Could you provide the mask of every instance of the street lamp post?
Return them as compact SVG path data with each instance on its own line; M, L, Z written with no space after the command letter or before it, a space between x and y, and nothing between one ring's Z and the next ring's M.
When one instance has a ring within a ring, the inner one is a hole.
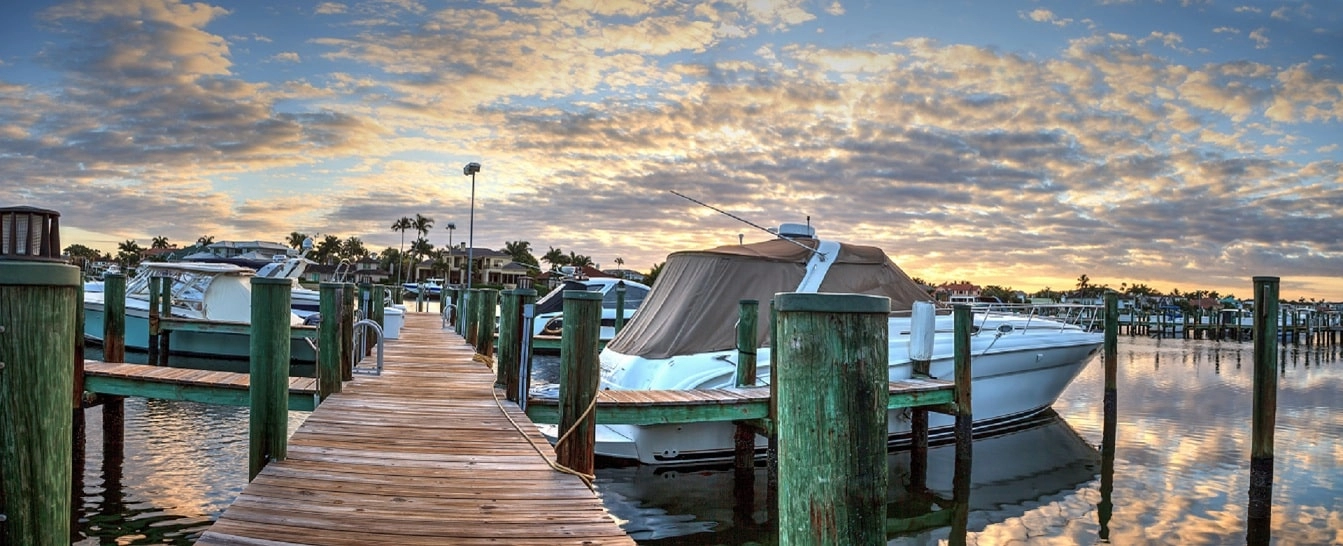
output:
M472 287L474 261L473 256L474 242L473 244L474 212L475 176L480 170L481 166L478 162L470 162L464 168L464 175L471 175L471 187L470 210L468 229L468 253L467 276L467 291L469 294Z
M449 232L449 244L448 248L449 270L447 280L447 282L450 286L453 282L452 275L455 269L455 259L453 256L453 249L452 240L453 232L456 228L455 223L449 222L446 227Z

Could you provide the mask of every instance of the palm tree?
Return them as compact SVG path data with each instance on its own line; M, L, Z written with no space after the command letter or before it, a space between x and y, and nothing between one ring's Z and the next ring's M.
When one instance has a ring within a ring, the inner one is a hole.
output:
M356 261L368 255L369 253L362 240L355 236L351 236L342 243L340 251L340 256L344 259L348 259L352 261Z
M118 244L118 251L117 259L127 268L132 267L139 264L140 259L140 255L143 250L135 240L127 240Z
M210 235L205 235L198 238L197 245L204 247L214 243L214 236Z
M421 237L426 237L433 225L434 221L433 219L417 213L411 223L411 227L419 233Z
M1079 292L1085 292L1090 286L1090 279L1088 275L1082 274L1078 279L1077 283L1077 287Z
M624 275L623 268L624 262L623 258L617 256L614 260L618 267L619 274L623 279Z
M540 259L545 261L549 264L551 269L568 264L569 263L568 258L561 249L553 247L549 247L549 251Z
M529 241L518 240L518 241L507 242L504 251L515 262L535 266L539 265L536 259L532 254Z
M568 258L568 265L577 267L590 266L594 264L590 256L583 255L579 255L571 251Z
M414 282L417 275L419 262L425 257L432 255L435 247L424 237L420 237L413 241L409 255L420 258L413 262L411 270L411 275L410 282Z
M408 217L403 217L392 223L391 230L401 232L401 245L399 250L398 259L396 266L397 284L402 284L402 277L403 269L402 261L404 257L405 232L413 228L413 221Z
M294 249L300 249L307 238L306 234L296 231L292 231L288 236L286 240L288 245Z
M317 244L310 256L315 262L326 264L334 258L338 258L342 244L340 239L334 235L326 235L321 242Z
M163 236L157 236L152 238L151 247L153 249L164 249L169 248L169 241L167 237Z

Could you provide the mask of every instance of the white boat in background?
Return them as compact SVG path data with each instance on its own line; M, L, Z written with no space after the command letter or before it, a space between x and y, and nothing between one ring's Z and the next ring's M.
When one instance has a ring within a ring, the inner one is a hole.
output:
M146 262L139 265L136 276L127 281L125 305L125 346L129 349L146 350L148 343L149 289L151 276L163 276L171 279L171 317L220 322L251 324L251 279L255 274L251 268L222 263L176 262ZM247 358L251 355L249 337L245 335L210 332L179 331L171 333L171 351L176 354L186 354L225 358ZM87 292L85 296L85 338L101 343L103 339L103 320L105 308L105 292ZM291 352L293 360L315 361L315 351L302 339L292 341ZM302 325L303 319L291 312L289 318L290 325Z
M642 309L601 352L601 389L677 390L728 387L735 384L735 327L740 299L760 300L764 318L773 295L786 292L871 294L890 297L893 312L889 320L889 378L897 381L911 377L911 310L916 302L928 302L930 297L878 248L818 240L810 225L784 224L775 240L670 254L655 287L643 302ZM1030 310L977 309L971 346L975 427L999 426L1034 415L1049 407L1099 350L1104 335L1081 325ZM596 451L598 455L660 464L692 463L730 459L735 425L723 422L667 425L598 425ZM935 316L931 350L931 376L949 379L953 368L952 318L948 315ZM769 384L769 319L759 320L757 361L760 384ZM889 432L892 443L908 441L909 423L900 411L891 412ZM930 415L931 434L948 434L954 421L946 415ZM1079 316L1077 305L1061 309L1061 317ZM540 427L547 436L555 437L554 425Z
M402 284L403 290L414 296L418 296L423 290L425 297L439 297L444 286L442 278L428 278L413 283L409 282Z
M615 323L617 312L618 286L623 285L625 291L623 316L627 324L645 299L651 288L645 284L613 277L567 278L558 286L537 300L533 324L532 349L539 353L558 353L561 344L563 327L563 292L569 290L583 290L602 294L602 312L599 334L599 347L604 347L616 334Z

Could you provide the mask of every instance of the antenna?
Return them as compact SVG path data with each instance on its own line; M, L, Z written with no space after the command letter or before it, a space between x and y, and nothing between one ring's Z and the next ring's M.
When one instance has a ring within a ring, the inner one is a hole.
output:
M675 195L707 208L762 231L770 234L780 239L788 241L811 252L820 256L823 262L827 257L825 254L816 249L809 247L769 229L756 224L713 206L680 193L674 190L669 190L669 192ZM810 221L810 217L808 215L808 225Z

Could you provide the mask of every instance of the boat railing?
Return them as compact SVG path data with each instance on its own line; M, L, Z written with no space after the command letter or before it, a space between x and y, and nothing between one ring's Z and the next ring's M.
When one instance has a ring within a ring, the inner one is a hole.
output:
M1078 328L1089 331L1102 329L1104 325L1104 307L1100 305L1067 303L1037 304L979 302L970 304L976 320L971 331L976 333L986 330L993 330L1000 335L1012 333L1024 334L1031 329L1046 329L1059 331ZM942 305L936 309L939 315L949 315L953 311L949 305ZM999 323L999 326L990 327L989 322ZM1026 320L1024 324L1015 324L1022 319ZM1004 320L1011 320L1010 329ZM907 310L899 314L908 316Z

